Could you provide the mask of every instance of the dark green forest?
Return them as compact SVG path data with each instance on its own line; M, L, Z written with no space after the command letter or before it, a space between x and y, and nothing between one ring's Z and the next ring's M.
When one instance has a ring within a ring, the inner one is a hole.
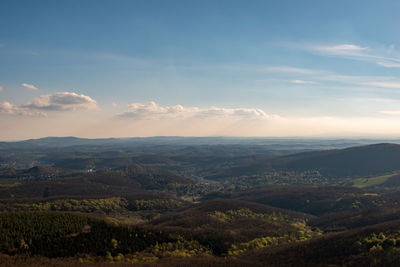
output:
M70 138L46 138L12 143L0 143L0 261L3 266L107 266L111 264L115 266L241 266L250 264L256 266L397 266L400 259L400 145L387 143L365 144L365 140L244 140L166 138L118 140L97 140Z

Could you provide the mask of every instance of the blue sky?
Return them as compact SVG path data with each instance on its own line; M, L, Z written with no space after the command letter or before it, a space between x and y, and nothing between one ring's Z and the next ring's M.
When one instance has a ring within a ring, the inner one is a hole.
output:
M0 3L0 123L4 126L0 138L5 140L58 135L74 135L86 137L171 135L318 136L378 135L397 136L400 123L400 1L166 1L4 1Z

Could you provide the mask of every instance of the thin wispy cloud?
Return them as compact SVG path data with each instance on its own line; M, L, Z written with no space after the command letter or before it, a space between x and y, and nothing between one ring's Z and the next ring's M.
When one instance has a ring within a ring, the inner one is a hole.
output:
M316 82L312 81L298 80L292 80L291 82L295 84L316 84Z
M262 71L270 72L283 73L287 73L304 74L308 75L313 74L317 73L315 72L317 71L303 68L287 66L269 66L261 68Z
M397 79L393 81L375 81L360 83L361 85L365 85L373 87L387 88L394 89L400 89L400 80L398 79Z
M33 91L39 90L37 87L32 84L24 83L21 84L21 85L26 88L30 90L35 90Z
M312 48L314 49L323 53L324 53L332 55L341 55L358 56L362 56L366 54L363 54L369 50L369 48L367 47L362 47L357 45L351 44L340 44L342 45L324 46L316 46Z
M368 62L376 64L383 67L392 68L396 68L400 67L400 55L395 48L393 44L388 47L383 49L381 48L373 48L365 46L354 44L346 44L324 45L311 45L307 44L305 45L295 45L291 46L294 47L315 53L325 56L329 56L340 57L355 60Z
M400 79L395 77L387 76L364 76L344 75L332 73L325 75L321 75L319 78L323 81L333 82L352 85L359 85L374 88L396 89L400 89ZM318 79L318 77L314 78Z
M394 62L377 62L378 65L389 68L398 68L400 67L400 63Z
M4 88L1 86L0 87L0 92L3 91Z
M280 71L280 74L284 74L289 79L291 83L296 84L318 84L322 85L327 84L337 84L337 86L348 85L355 86L365 86L369 88L399 89L400 89L400 78L389 76L365 76L345 75L332 72L324 70L312 69L303 69L295 67L287 66L282 66L276 67L273 66L269 67L265 67L264 69L270 72L275 72ZM296 70L308 70L302 72ZM289 71L294 70L296 71Z

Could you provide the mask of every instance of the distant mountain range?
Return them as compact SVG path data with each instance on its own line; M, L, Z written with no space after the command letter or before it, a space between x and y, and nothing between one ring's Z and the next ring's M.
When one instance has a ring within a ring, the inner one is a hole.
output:
M373 174L380 174L394 171L400 169L400 145L384 143L382 144L378 144L334 150L311 152L285 156L272 161L272 166L275 168L285 168L289 170L302 171L313 169L316 169L327 175L334 176L367 176Z
M271 138L261 137L257 138L239 137L190 137L168 136L157 136L155 137L148 137L114 138L92 139L72 137L49 137L10 142L0 142L0 149L15 148L25 148L38 146L41 147L58 147L81 146L99 146L122 145L180 145L184 146L195 145L257 145L270 146L271 148L280 149L299 147L318 149L340 148L385 142L396 143L400 143L400 139L350 139L306 138Z
M257 160L255 160L248 164L238 164L233 167L224 169L209 177L210 179L221 178L230 176L251 175L276 170L302 172L312 170L319 170L324 176L333 177L361 177L389 173L400 169L400 145L396 144L382 143L372 145L352 147L343 149L337 149L318 151L312 151L281 156L266 159L261 157Z
M326 177L363 177L390 173L400 169L400 145L395 143L363 144L375 141L366 139L354 140L293 139L251 138L205 137L172 137L85 139L73 137L49 137L16 142L0 142L0 160L6 166L14 166L11 164L22 162L25 166L50 165L57 167L73 169L108 168L117 168L125 165L142 164L161 166L183 171L193 168L200 170L203 176L213 179L246 175L253 175L273 171L288 171L295 172L318 171Z
M368 144L373 140L271 139L248 139L216 137L202 138L164 137L113 139L50 138L0 143L0 233L0 262L14 261L13 255L58 257L56 261L75 260L82 256L95 258L94 264L111 260L132 259L158 259L152 266L291 266L369 266L369 262L376 262L375 266L398 266L400 241L400 145L392 143ZM98 220L73 213L79 213L102 219Z

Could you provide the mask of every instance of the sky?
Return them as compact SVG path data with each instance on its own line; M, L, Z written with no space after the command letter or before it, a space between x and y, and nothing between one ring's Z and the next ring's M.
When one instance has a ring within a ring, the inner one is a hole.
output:
M369 137L400 137L400 15L400 1L345 0L269 1L202 0L118 1L87 0L43 1L1 0L0 5L0 140L17 140L50 136L74 136L92 138L148 136L244 136Z

